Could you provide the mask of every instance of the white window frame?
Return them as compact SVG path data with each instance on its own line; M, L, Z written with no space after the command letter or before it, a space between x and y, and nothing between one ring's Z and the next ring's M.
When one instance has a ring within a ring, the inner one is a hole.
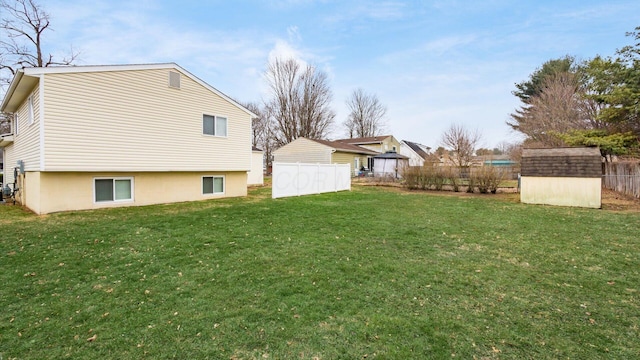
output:
M28 125L32 125L34 122L34 113L33 96L29 96L27 101L28 113L27 112L28 120Z
M224 138L228 137L229 122L229 118L227 116L215 115L214 115L203 113L202 120L202 134L206 136L211 136ZM205 117L213 117L214 121L213 125L213 129L214 133L212 134L205 133L204 126ZM221 119L225 119L226 123L225 124L225 135L221 135L217 134L218 119L220 118Z
M94 177L92 181L93 183L93 204L103 204L118 203L133 202L134 198L135 190L134 177L111 177L105 176L107 177ZM96 180L112 180L113 184L113 192L114 200L106 200L96 201ZM129 180L131 185L130 191L132 196L128 199L115 199L116 192L115 185L117 180Z
M226 177L223 175L203 175L201 178L201 187L202 195L205 196L215 196L224 195L226 192ZM222 192L215 192L215 185L212 193L205 193L204 190L204 179L206 178L210 178L214 179L217 178L221 178L222 180Z

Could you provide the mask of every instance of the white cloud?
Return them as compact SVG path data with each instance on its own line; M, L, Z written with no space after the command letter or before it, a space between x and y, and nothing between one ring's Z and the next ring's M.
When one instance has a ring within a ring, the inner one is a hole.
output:
M306 65L306 63L303 59L302 54L300 50L296 49L288 42L282 39L278 39L269 53L269 61L272 61L276 59L294 59L300 63Z

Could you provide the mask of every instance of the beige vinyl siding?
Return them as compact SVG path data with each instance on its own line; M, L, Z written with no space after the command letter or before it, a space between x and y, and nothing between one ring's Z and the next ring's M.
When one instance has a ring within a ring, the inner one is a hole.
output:
M349 164L351 168L351 173L355 175L361 166L367 166L367 156L353 153L340 152L338 151L333 154L332 159L332 163L341 164ZM356 157L359 160L358 168L355 168L355 161Z
M392 151L394 146L396 147L396 152L400 152L400 143L393 137L391 136L384 139L382 143L370 144L363 144L358 146L360 146L377 152L384 153L388 151Z
M383 149L382 145L380 144L364 144L358 146L377 152L385 152L381 149Z
M298 138L292 142L274 151L274 161L290 163L294 162L307 163L317 163L326 164L331 163L331 154L333 150L331 147L327 146L305 138Z
M24 161L25 171L40 171L40 129L41 123L40 119L39 96L38 86L31 93L33 104L33 110L34 120L32 124L29 124L29 113L28 98L25 99L16 112L18 115L18 129L14 129L12 156L13 158L11 162L5 161L5 166L10 167L11 171L11 177L13 180L13 170L18 160Z
M8 184L13 184L14 180L13 172L17 159L15 155L15 144L10 144L4 147L4 159L3 182L2 180L3 185Z
M45 133L45 170L50 171L249 171L251 164L251 117L243 110L181 73L181 89L168 87L169 71L179 71L175 69L153 69L147 70L45 74L45 104L46 110ZM203 114L227 117L227 137L203 136L202 121Z
M385 145L387 145L387 150L384 151L392 151L394 146L396 147L396 152L399 153L400 151L401 145L394 137L390 137L386 139L385 140Z

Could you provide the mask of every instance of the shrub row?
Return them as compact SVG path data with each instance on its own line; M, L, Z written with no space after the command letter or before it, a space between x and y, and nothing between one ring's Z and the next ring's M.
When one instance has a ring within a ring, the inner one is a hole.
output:
M405 186L410 189L433 190L443 190L445 185L449 185L453 191L457 192L461 191L462 187L466 187L467 192L472 192L477 191L481 193L496 193L499 184L505 177L505 173L500 169L495 167L489 166L476 167L468 169L463 169L463 173L467 179L462 178L460 169L455 167L427 166L421 167L409 167L403 170L403 177Z

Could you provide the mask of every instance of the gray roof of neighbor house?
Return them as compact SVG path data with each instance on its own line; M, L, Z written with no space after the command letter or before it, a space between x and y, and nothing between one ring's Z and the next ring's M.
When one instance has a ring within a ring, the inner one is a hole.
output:
M418 143L411 142L406 140L404 140L402 141L406 144L415 152L421 157L425 160L428 158L428 154L424 151L422 149Z
M381 143L387 138L391 137L393 135L381 135L383 136L367 137L355 138L339 139L335 141L340 142L352 144L372 144Z
M589 178L602 176L602 157L599 149L595 147L584 147L580 148L562 148L540 149L523 149L521 165L521 176L544 177L587 177Z
M345 143L338 141L332 141L316 139L309 139L309 140L328 146L341 151L355 153L370 155L375 155L379 154L379 153L359 146Z

